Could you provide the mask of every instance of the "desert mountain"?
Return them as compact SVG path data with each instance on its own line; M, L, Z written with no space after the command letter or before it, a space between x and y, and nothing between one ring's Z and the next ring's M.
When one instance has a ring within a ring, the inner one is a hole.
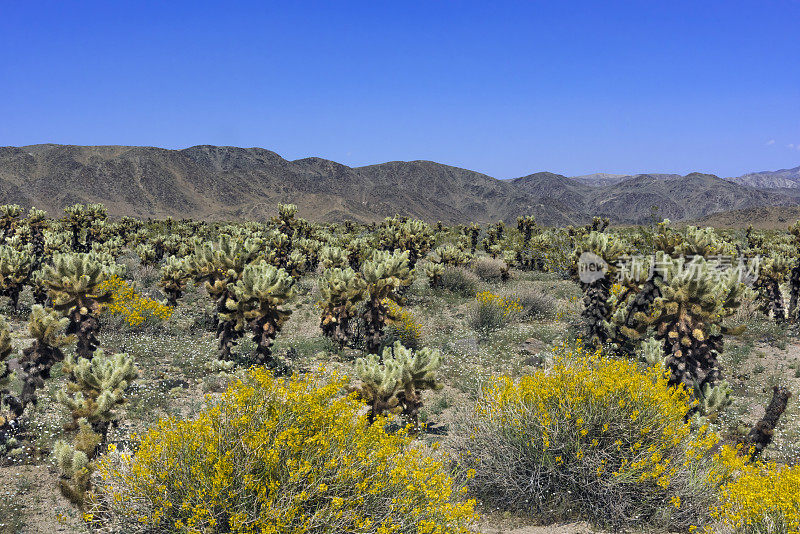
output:
M0 148L0 202L40 207L55 215L72 203L100 202L106 205L113 216L130 215L141 217L185 217L209 219L264 219L274 214L279 201L298 204L300 216L317 221L355 220L367 222L398 214L447 223L513 221L517 216L533 213L542 224L558 225L583 223L594 215L604 215L619 223L634 223L649 220L652 206L659 206L658 216L677 220L701 217L715 212L753 207L796 204L791 195L782 192L764 191L708 175L639 175L601 184L544 172L504 181L477 172L428 161L399 161L354 168L318 157L288 161L269 149L203 146L177 150L148 147L47 145Z
M736 183L764 189L796 189L800 188L800 166L789 169L783 169L775 171L764 171L753 173L749 173L729 180Z

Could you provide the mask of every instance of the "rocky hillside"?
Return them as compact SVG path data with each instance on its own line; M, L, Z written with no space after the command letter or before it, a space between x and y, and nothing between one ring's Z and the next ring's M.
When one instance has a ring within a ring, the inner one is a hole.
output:
M0 148L0 202L34 206L55 213L73 203L102 202L112 215L131 215L139 217L185 217L211 219L263 219L274 214L277 202L297 203L302 217L317 221L355 220L364 222L380 220L395 213L448 223L510 221L520 215L534 213L542 224L560 225L581 223L596 215L605 215L618 223L644 222L651 216L652 206L659 206L659 216L676 220L700 217L720 211L764 206L797 204L792 195L777 191L763 191L708 175L643 175L627 177L604 175L599 185L592 180L578 180L551 173L538 173L511 180L501 180L472 171L428 161L392 162L355 168L315 157L291 161L262 148L197 146L177 151L150 147L38 145Z
M796 189L800 188L800 166L789 169L783 169L775 171L765 171L745 174L736 178L730 178L730 180L736 183L764 189Z

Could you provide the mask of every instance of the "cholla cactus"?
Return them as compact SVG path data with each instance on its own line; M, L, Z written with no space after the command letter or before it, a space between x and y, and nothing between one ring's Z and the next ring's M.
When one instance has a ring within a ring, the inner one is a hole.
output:
M573 254L573 270L576 277L581 262L604 262L606 269L605 273L594 280L586 282L579 281L584 293L583 301L585 306L582 316L587 329L587 339L590 344L603 344L609 340L609 321L611 317L612 311L608 301L610 296L611 280L616 271L616 264L625 251L624 246L612 235L593 230L578 244Z
M426 348L414 352L404 347L398 340L390 347L385 347L381 359L375 354L356 360L356 373L360 380L357 390L361 396L370 406L369 420L371 424L376 417L386 412L401 412L412 424L414 428L418 428L418 413L423 404L421 397L421 391L428 389L436 390L441 388L434 375L441 365L441 355L439 351Z
M693 421L696 426L701 426L716 423L721 412L732 403L732 388L728 382L723 380L715 385L706 382L702 387L695 387L694 396L698 403L693 412Z
M4 205L0 206L0 243L4 243L15 234L19 222L19 218L23 212L23 209L18 205L12 204L14 205Z
M295 216L298 210L297 206L293 204L278 204L278 217L279 231L291 238L294 233Z
M95 254L60 254L53 257L53 266L45 266L42 282L48 289L55 309L66 314L70 322L65 332L69 335L74 334L77 338L76 354L84 358L90 359L98 345L97 335L101 329L98 317L101 305L110 301L113 295L109 289L102 289L101 284L109 278L108 267L99 261Z
M351 322L356 316L358 303L364 298L366 284L361 276L347 266L345 269L334 268L324 271L319 283L319 288L322 299L319 304L323 311L321 316L320 325L324 335L328 337L339 345L340 350L349 342L352 336L352 326Z
M0 448L4 449L15 433L17 429L16 419L24 412L24 405L10 390L13 374L9 368L8 361L13 352L10 331L4 319L0 317Z
M348 262L351 268L358 270L363 263L363 262L372 257L375 251L375 247L373 241L367 237L358 237L347 241L344 246L345 249L348 255Z
M34 269L38 269L45 255L45 244L44 231L48 225L48 221L46 217L47 212L31 207L25 220L23 221L29 235L28 239L31 246L31 253L34 259Z
M10 246L4 245L0 245L0 293L9 298L14 311L18 310L19 295L24 285L29 281L32 269L32 259L29 253L16 250Z
M157 264L159 260L155 249L153 245L149 243L145 243L138 245L135 249L136 254L139 256L141 264L147 266L153 266Z
M64 355L61 349L69 345L75 341L75 335L63 335L69 323L69 319L54 310L48 310L39 305L33 305L28 327L33 341L31 346L23 350L23 354L19 361L24 373L24 382L21 396L23 404L37 404L36 390L44 386L44 381L49 378L51 369L54 364L64 360Z
M780 286L786 279L790 269L790 264L788 258L779 252L774 252L767 257L761 259L760 268L758 273L758 277L754 285L761 303L761 309L767 316L771 312L776 322L783 322L786 318L784 306L784 301Z
M266 251L264 256L267 261L276 267L281 268L286 268L290 254L292 250L291 237L279 231L273 231L269 233L265 242Z
M319 263L320 242L312 239L301 238L294 241L295 250L303 254L306 261L305 270L310 272L314 271Z
M93 204L85 205L77 204L64 209L65 215L63 222L69 230L71 235L71 247L74 252L78 252L85 253L91 251L92 243L99 241L103 230L104 222L107 216L105 207L99 204Z
M161 268L161 277L159 284L164 290L167 297L167 303L171 306L177 306L178 301L185 290L190 276L188 261L186 258L181 259L173 256L168 256L165 263Z
M70 410L72 421L64 426L65 430L75 434L72 445L60 439L54 446L54 457L61 472L59 483L62 493L74 503L82 506L90 486L91 475L95 468L93 461L105 444L109 426L116 420L115 409L126 402L124 391L138 375L132 357L122 353L106 356L102 349L98 349L93 359L75 358L70 354L64 361L63 370L70 374L70 382L57 395L57 400Z
M466 236L469 238L470 248L470 252L474 255L476 251L479 240L481 229L477 224L471 223L464 231Z
M424 272L428 278L430 287L435 288L441 286L441 279L444 274L445 269L443 265L437 262L430 261L425 264Z
M349 264L349 256L346 250L342 248L333 246L323 246L320 250L320 264L323 269L340 268L346 268Z
M227 234L222 234L216 246L209 243L204 243L197 246L194 255L187 260L188 267L196 282L203 283L216 308L218 351L219 359L230 360L232 348L243 333L242 325L230 320L221 319L223 315L227 316L230 312L227 302L232 295L232 286L238 281L247 265L254 261L261 252L262 242L258 239L237 240Z
M537 229L537 226L534 215L530 215L528 216L522 216L517 218L517 225L518 231L522 234L523 238L523 243L526 244L531 240L534 230Z
M641 342L637 350L637 354L642 361L652 367L664 368L665 364L665 358L662 342L653 337L649 337L646 341Z
M505 225L501 220L499 222L489 227L487 231L487 236L484 238L483 243L484 249L489 253L492 258L496 258L501 253L502 249L500 242L503 239L505 231Z
M435 249L434 253L438 258L438 263L449 266L456 267L462 266L467 264L472 260L472 256L458 247L451 244L445 244Z
M433 234L429 226L424 221L413 219L404 220L397 217L385 219L381 227L378 246L380 250L390 251L399 250L408 252L409 267L413 270L418 259L423 257L430 249L433 242Z
M293 250L289 255L286 262L286 266L285 270L296 280L300 278L305 271L307 263L305 255L298 250Z
M86 494L90 487L90 480L95 467L85 452L62 440L57 440L53 448L53 457L60 474L59 487L63 495L72 502L80 507L84 505ZM82 441L88 441L84 436L91 435L91 427L82 419L79 423Z
M790 284L790 299L788 311L789 319L795 323L798 306L798 300L800 297L800 220L799 220L789 227L789 233L792 237L792 241L795 251L794 255L795 259L791 269L789 280Z
M743 288L740 282L738 269L718 270L716 262L710 262L698 256L689 264L682 258L674 259L662 254L655 260L662 276L656 279L660 294L653 304L653 309L647 320L656 330L656 338L662 342L666 356L666 365L671 374L670 384L684 384L690 392L708 383L713 385L721 379L721 372L717 358L722 351L724 330L721 323L724 318L733 314L738 307Z
M702 256L707 259L717 256L728 255L732 255L735 251L732 245L723 241L712 227L699 228L692 226L687 226L682 234L681 241L674 248L673 256L681 255L689 257Z
M366 284L368 296L362 316L364 321L365 339L367 352L375 353L380 346L387 317L387 310L382 301L387 298L396 301L400 299L396 292L400 287L410 285L411 279L407 251L390 253L383 251L377 251L371 260L365 261L362 265L361 272Z
M104 442L110 425L117 417L115 409L126 402L124 391L138 375L133 358L124 353L119 353L107 356L102 349L98 349L92 359L79 358L69 355L64 359L63 371L70 374L70 380L65 389L58 392L57 399L70 410L74 422L65 426L66 430L77 430L79 419L85 419L101 437L100 443Z
M281 307L293 294L294 279L285 271L263 261L245 267L241 278L232 288L231 296L225 304L229 311L228 315L221 314L221 318L238 324L246 323L253 335L253 341L257 344L255 362L284 371L272 356L270 348L277 334L292 312Z

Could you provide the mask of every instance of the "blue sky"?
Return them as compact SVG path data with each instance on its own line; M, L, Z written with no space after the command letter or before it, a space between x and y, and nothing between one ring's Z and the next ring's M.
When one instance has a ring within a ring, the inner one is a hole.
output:
M0 0L0 146L42 143L147 145L174 148L205 144L265 147L291 159L315 155L355 166L394 160L426 159L477 170L502 179L544 170L565 174L705 171L723 176L800 166L800 0L588 2L309 2L49 2Z

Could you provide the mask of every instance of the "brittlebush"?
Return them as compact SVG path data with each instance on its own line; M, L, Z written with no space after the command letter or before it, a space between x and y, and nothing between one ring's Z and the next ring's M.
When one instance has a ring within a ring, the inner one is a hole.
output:
M655 369L641 370L632 361L607 359L599 353L588 354L582 349L563 349L551 369L538 371L516 380L506 377L494 379L483 390L474 407L464 412L455 445L463 468L477 472L469 484L473 491L487 503L552 519L577 517L614 528L650 523L685 529L707 510L713 487L707 477L711 460L708 450L716 444L717 437L706 432L693 434L684 419L693 404L684 388L671 388L664 373Z
M120 523L123 531L215 533L389 533L440 534L469 532L467 528L473 517L473 502L460 499L464 489L457 489L441 462L428 446L413 443L406 433L386 434L383 424L367 425L366 416L358 415L362 405L352 396L339 396L346 381L338 379L325 383L313 376L283 381L264 370L252 369L246 379L236 383L192 421L165 419L143 436L135 456L110 455L101 467L106 511Z
M112 276L98 286L100 291L110 291L112 295L111 302L104 305L104 310L112 314L119 315L123 317L128 325L136 327L148 319L154 319L164 321L170 318L173 308L146 297L136 292L134 288L124 280L116 276Z
M422 324L415 319L412 314L399 305L388 299L384 299L383 304L387 306L390 330L394 338L400 340L405 347L415 349L419 347L422 334Z
M800 465L789 466L759 461L754 463L747 462L748 455L742 455L739 449L728 446L723 447L717 457L717 465L715 482L720 485L719 500L711 509L712 526L706 526L701 529L693 528L691 530L708 534L716 532L728 534L800 534Z

